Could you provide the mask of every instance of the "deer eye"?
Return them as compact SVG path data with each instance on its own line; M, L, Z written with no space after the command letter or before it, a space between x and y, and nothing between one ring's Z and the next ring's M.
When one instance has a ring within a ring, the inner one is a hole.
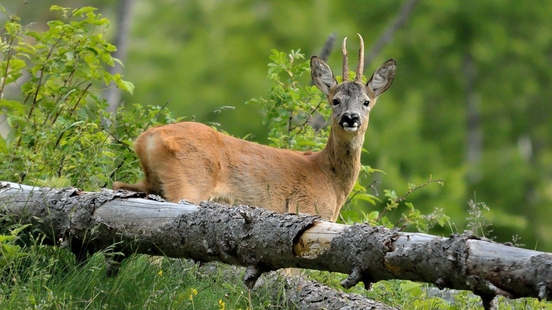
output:
M365 100L363 103L364 106L367 107L369 106L370 102L369 100Z
M340 103L339 99L333 99L332 101L332 105L335 106L340 104Z

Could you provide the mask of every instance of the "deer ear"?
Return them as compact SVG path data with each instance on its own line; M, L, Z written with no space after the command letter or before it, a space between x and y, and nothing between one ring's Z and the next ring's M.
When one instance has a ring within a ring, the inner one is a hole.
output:
M310 64L311 68L311 75L313 82L325 95L329 95L329 91L333 86L337 85L337 81L330 68L325 62L316 56L312 56Z
M366 85L374 92L376 97L380 95L386 91L391 85L394 79L396 68L396 62L393 58L387 61L376 70Z

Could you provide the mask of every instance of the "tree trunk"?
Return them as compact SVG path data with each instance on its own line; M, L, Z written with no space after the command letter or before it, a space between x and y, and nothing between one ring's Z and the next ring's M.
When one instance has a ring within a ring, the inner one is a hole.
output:
M463 69L464 77L466 83L465 90L467 128L466 159L468 166L468 170L467 177L470 184L474 184L481 179L481 171L480 167L482 155L482 135L480 123L480 99L476 89L478 74L477 65L474 60L472 54L468 51L466 51L464 57Z
M446 238L416 233L410 233L362 224L350 226L322 221L315 216L287 214L279 214L259 208L251 208L246 206L226 207L209 201L198 206L187 203L178 204L159 201L140 194L121 191L102 190L98 193L88 193L76 188L55 189L34 187L12 183L2 182L0 186L0 215L6 215L15 222L31 223L49 238L69 247L80 258L87 252L97 252L115 244L115 251L188 258L200 261L217 261L247 267L244 282L251 288L262 273L288 267L306 268L350 274L341 284L348 288L362 281L367 289L373 282L389 279L402 279L436 284L439 288L470 290L481 296L487 308L491 308L496 294L510 298L533 297L550 300L552 284L552 254L517 248L479 239L468 232Z
M117 12L116 34L115 35L114 44L118 49L113 53L113 57L118 59L121 63L125 63L128 52L128 49L133 7L133 0L119 0ZM121 91L117 87L113 86L108 88L104 92L104 96L108 104L107 111L114 113L121 103ZM109 67L108 70L110 74L122 74L123 68L120 64L116 63L113 67Z

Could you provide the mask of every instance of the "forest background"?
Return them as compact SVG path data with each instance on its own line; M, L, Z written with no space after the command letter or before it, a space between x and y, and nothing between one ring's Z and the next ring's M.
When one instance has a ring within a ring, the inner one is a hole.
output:
M491 209L480 214L493 226L487 228L487 236L502 242L516 239L529 248L552 252L552 144L552 21L552 1L411 1L414 6L405 22L375 58L368 61L365 71L368 75L387 58L395 58L398 64L395 82L373 111L364 147L369 151L363 157L363 163L385 172L372 174L364 183L376 182L372 194L382 196L383 189L393 189L399 193L407 192L409 184L422 184L430 178L444 178L445 186L430 186L409 196L409 200L419 209L428 213L439 207L450 217L456 231L464 230L469 215L469 202L483 203ZM348 35L351 56L358 47L356 32L364 36L367 52L395 20L400 9L407 1L390 0L358 1L292 1L136 0L127 8L130 24L123 70L124 78L135 84L134 94L124 94L121 100L129 105L134 103L162 105L168 102L168 109L188 120L218 124L220 130L267 145L268 127L262 123L264 115L260 106L244 104L251 98L266 97L271 83L266 77L271 49L287 52L299 49L307 58L320 52L329 34L336 33L338 42ZM55 17L49 9L53 4L67 7L92 6L113 22L106 35L114 40L117 33L118 7L123 1L107 0L29 0L18 13L24 24L32 22L39 28ZM327 62L340 75L341 54L336 46ZM370 204L361 204L346 214L350 217L382 208ZM22 1L10 1L1 4L14 13ZM433 232L446 235L450 232L449 226ZM404 210L400 208L395 211L398 217ZM310 83L305 74L304 84Z

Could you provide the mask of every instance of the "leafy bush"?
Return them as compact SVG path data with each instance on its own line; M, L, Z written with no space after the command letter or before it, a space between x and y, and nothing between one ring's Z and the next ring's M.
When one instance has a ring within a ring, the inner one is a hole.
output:
M77 186L94 191L109 184L116 174L118 179L136 178L136 159L130 147L132 139L150 125L176 121L169 112L161 107L144 108L140 105L133 105L133 113L125 112L123 107L115 115L105 112L106 103L100 92L106 87L115 86L125 91L132 92L133 84L124 80L120 74L111 74L105 69L119 61L110 55L115 49L103 36L109 22L89 6L72 10L52 5L51 10L60 12L61 19L48 22L48 29L43 32L35 32L28 26L21 25L16 16L11 16L6 22L1 34L2 42L0 46L1 62L0 108L6 113L11 132L7 139L0 138L1 169L0 179L5 180L58 187ZM8 88L15 89L16 95L9 95Z

